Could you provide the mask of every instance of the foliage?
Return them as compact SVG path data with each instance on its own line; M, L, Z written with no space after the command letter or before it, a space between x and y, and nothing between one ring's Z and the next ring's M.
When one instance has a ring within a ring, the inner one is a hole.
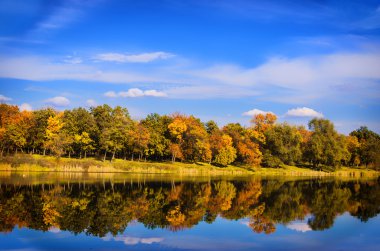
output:
M283 163L289 165L293 165L299 162L302 156L301 147L302 137L296 127L289 125L285 123L285 124L276 125L270 128L265 132L266 142L265 148L271 153L270 155L274 156L279 159Z
M64 156L78 158L85 158L89 156L104 160L126 159L142 161L162 161L207 162L218 166L241 165L245 168L272 167L279 167L286 165L312 166L318 169L335 169L343 165L354 167L361 165L374 169L380 169L380 136L366 127L362 127L346 136L338 133L331 122L325 119L314 119L309 122L309 130L301 126L291 126L285 123L276 123L277 117L271 113L254 115L251 127L245 127L237 123L230 123L221 128L212 120L205 123L195 117L177 113L170 115L149 114L146 118L138 121L131 118L127 109L119 106L113 107L106 105L92 107L88 110L81 107L61 112L49 108L28 112L19 110L17 106L0 104L0 156L22 152L53 155L57 157Z

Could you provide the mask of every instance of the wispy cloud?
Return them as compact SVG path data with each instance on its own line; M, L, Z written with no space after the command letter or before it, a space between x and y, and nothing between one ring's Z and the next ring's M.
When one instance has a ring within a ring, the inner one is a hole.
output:
M277 57L272 58L255 67L249 68L234 64L218 64L207 67L201 66L195 62L185 65L176 66L175 70L155 65L147 65L143 67L112 70L102 64L95 64L83 63L79 64L57 63L53 59L38 57L0 57L0 77L42 81L51 80L71 80L129 84L144 86L148 84L155 84L162 92L148 91L144 91L144 96L168 96L172 98L234 98L255 96L261 100L306 105L313 101L325 98L338 99L343 96L342 102L351 102L350 96L362 102L379 99L374 93L379 93L380 72L377 67L380 63L380 54L376 51L368 51L352 53L334 53L316 56L297 57L293 58ZM133 97L139 96L139 92L127 91L119 96Z
M8 97L7 97L3 95L0 95L0 102L10 101L13 99Z
M74 56L68 56L62 61L69 64L79 64L83 62L83 61L80 57Z
M155 90L146 90L144 91L138 88L132 88L127 91L122 91L117 93L113 91L109 91L105 93L104 92L104 96L111 98L123 97L124 98L132 98L148 96L149 97L167 97L167 94L164 92L159 91Z
M380 4L379 6L371 11L368 16L354 23L354 27L356 28L360 28L368 30L376 29L380 28Z
M38 32L58 29L66 26L82 18L87 10L94 5L98 4L99 1L86 1L69 0L61 2L64 4L58 4L52 8L48 14L47 14L43 20L37 23L35 29L31 32Z
M134 63L146 63L161 59L167 59L175 56L174 55L174 54L158 51L160 52L155 52L136 54L131 54L111 53L107 53L99 54L94 57L95 60L103 61L116 62L123 63L127 62Z
M314 110L310 108L304 107L300 108L297 108L291 109L286 112L285 116L296 117L313 117L322 118L323 116L323 114Z
M58 96L56 97L50 98L46 100L45 101L46 104L50 104L55 106L60 107L68 106L70 103L70 102L66 97Z

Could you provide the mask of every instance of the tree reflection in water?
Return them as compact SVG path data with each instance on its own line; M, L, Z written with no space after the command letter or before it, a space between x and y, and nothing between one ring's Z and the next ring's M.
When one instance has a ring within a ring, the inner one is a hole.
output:
M113 235L124 232L130 223L137 221L143 223L146 228L165 228L174 231L190 228L202 221L211 223L219 216L228 219L235 220L245 218L249 220L248 226L255 232L269 234L276 231L276 224L287 224L294 220L302 220L309 215L308 226L314 230L321 230L329 228L334 224L335 217L343 213L348 212L362 221L366 221L370 218L376 216L380 210L380 180L366 181L353 181L349 182L318 180L297 181L263 180L257 178L247 181L174 182L163 183L149 182L144 184L138 183L97 183L83 186L79 183L71 183L48 185L0 185L0 232L10 232L15 226L47 231L53 228L69 231L76 234L84 232L89 235L102 237L109 233Z

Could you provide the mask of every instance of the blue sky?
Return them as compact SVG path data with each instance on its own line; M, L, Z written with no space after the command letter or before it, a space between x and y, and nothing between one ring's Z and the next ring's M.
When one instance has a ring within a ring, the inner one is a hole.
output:
M293 124L305 124L314 116L331 119L341 133L348 133L364 124L380 134L380 1L304 1L275 0L259 1L231 0L145 1L123 1L109 0L81 1L77 0L55 1L0 0L0 97L0 102L20 105L24 109L36 109L52 106L59 110L81 106L86 107L99 104L121 105L127 107L134 118L139 119L154 111L163 114L178 112L195 115L205 121L213 118L220 125L236 121L249 126L250 115L269 111L276 114L281 122L286 121Z

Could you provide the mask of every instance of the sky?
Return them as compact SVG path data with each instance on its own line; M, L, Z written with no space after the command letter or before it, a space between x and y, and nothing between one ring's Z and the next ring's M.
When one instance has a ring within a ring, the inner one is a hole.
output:
M380 134L380 1L368 0L353 1L307 0L269 0L263 1L249 0L151 0L130 1L126 0L55 0L0 0L0 102L19 105L22 110L32 110L50 107L60 110L99 105L106 103L112 106L120 105L128 109L133 118L140 119L151 113L168 114L178 112L199 117L203 121L214 120L221 126L231 122L238 122L248 127L252 115L265 112L275 113L281 122L304 125L313 117L326 118L333 121L338 131L347 134L363 125Z

